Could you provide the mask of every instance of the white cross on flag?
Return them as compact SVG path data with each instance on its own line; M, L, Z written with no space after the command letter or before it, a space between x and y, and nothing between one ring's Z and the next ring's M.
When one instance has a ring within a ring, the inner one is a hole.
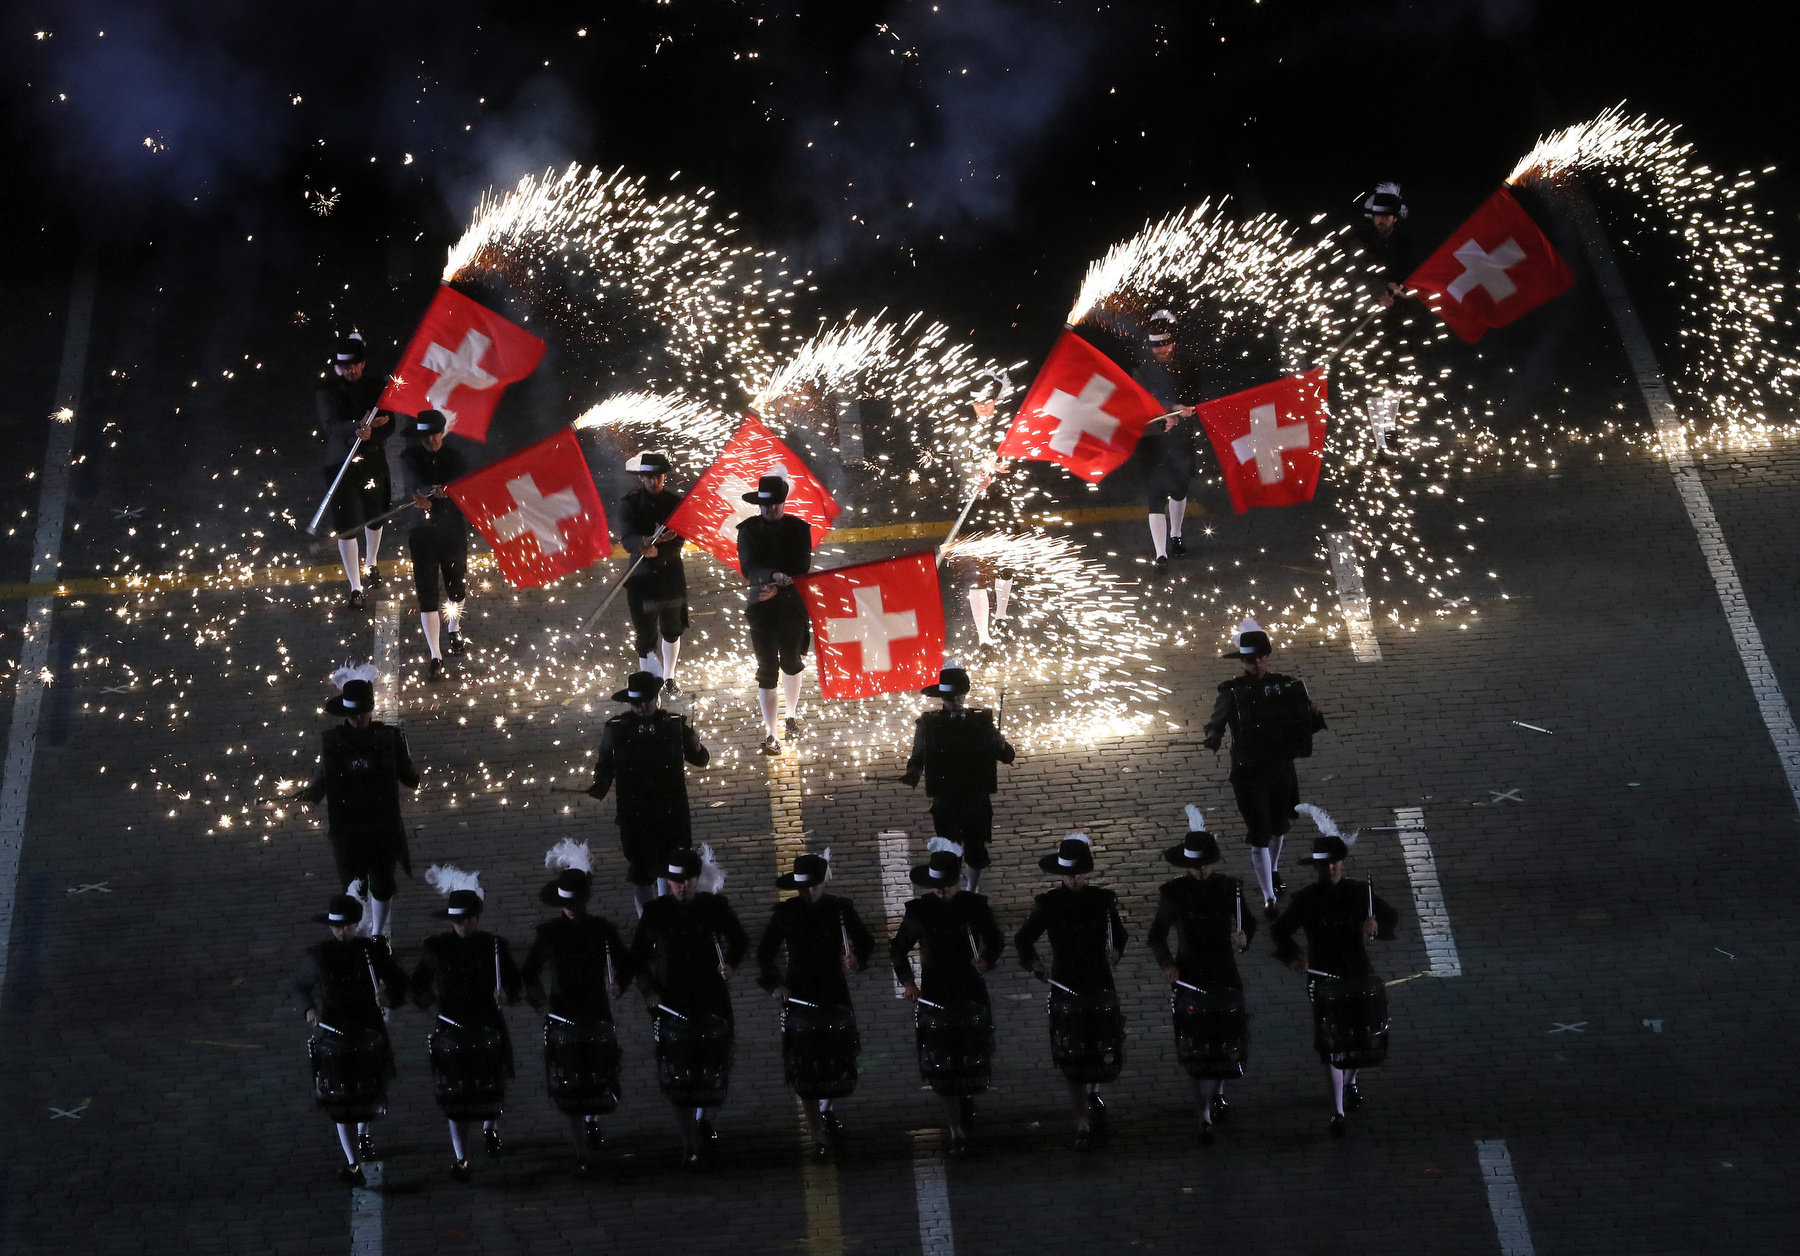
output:
M1280 380L1199 405L1196 409L1216 452L1235 511L1242 513L1252 507L1291 505L1311 501L1319 478L1326 432L1328 384L1323 369Z
M506 579L514 587L542 587L609 556L612 548L607 519L574 429L565 430L448 485L449 492L468 520L487 540Z
M1058 463L1089 482L1099 482L1131 455L1147 421L1165 410L1146 390L1096 348L1066 327L1030 387L997 453L1000 458L1041 460Z
M468 439L484 441L494 410L506 385L529 376L543 357L545 342L449 287L440 287L379 401L380 409L411 416L428 409L445 413L450 431Z
M812 625L821 694L830 699L869 697L880 693L916 690L938 677L944 655L945 623L935 554L928 552L817 573L796 579Z
M1464 340L1473 344L1490 328L1503 326L1572 287L1575 280L1567 265L1518 201L1502 186L1405 281Z
M780 475L790 485L785 511L809 523L815 550L840 512L840 506L800 458L752 413L740 425L668 520L667 528L737 571L737 524L757 512L757 506L742 501L744 494L756 490L761 476Z

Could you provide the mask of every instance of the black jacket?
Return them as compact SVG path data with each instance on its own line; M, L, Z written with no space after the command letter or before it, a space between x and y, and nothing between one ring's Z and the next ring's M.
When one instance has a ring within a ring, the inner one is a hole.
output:
M867 968L875 943L849 900L827 893L811 904L796 897L777 903L756 952L759 970L758 985L766 991L784 985L793 997L817 1004L850 1006L850 996L842 962L847 950L854 958L858 973ZM784 973L777 965L777 956L785 944L787 965Z
M1161 422L1149 423L1140 437L1133 456L1142 471L1162 470L1190 477L1197 471L1196 438L1200 425L1198 416L1178 420L1171 431ZM1166 366L1149 357L1132 374L1132 378L1153 395L1165 411L1173 411L1184 403L1180 396L1180 384Z
M761 587L770 583L773 572L780 572L794 578L810 572L812 559L812 539L810 526L796 515L787 514L772 522L756 515L739 522L737 533L739 567L749 586L747 592L751 608L774 608L785 600L802 605L798 590L791 586L778 587L776 596L765 603L757 601Z
M657 544L657 555L638 564L627 579L627 585L637 596L656 601L685 597L687 589L682 554L684 542L679 536L666 535ZM641 488L626 494L621 505L621 547L635 557L680 504L681 498L667 489L653 494Z
M315 393L316 416L325 445L325 469L334 476L350 451L358 426L375 406L385 387L386 379L365 367L362 377L353 382L331 371ZM387 423L374 427L368 440L364 442L344 482L348 488L373 475L384 486L389 480L384 446L397 429L391 418Z
M303 803L327 802L329 833L333 839L358 841L398 860L410 875L410 861L400 804L399 785L416 788L420 779L411 759L403 730L374 720L366 729L356 729L347 721L323 732L318 770L312 782L297 796Z
M1335 885L1323 880L1294 891L1289 907L1271 927L1277 958L1287 963L1301 956L1293 935L1304 929L1307 938L1306 955L1308 967L1340 978L1359 979L1371 971L1364 945L1364 926L1372 908L1378 927L1377 939L1393 940L1398 913L1378 896L1374 896L1367 882L1346 877Z
M573 919L562 915L540 923L520 973L522 981L533 1003L543 1002L542 974L547 967L552 977L548 1009L555 1014L574 1021L612 1020L608 976L622 991L630 985L633 975L631 955L615 927L605 918L586 913Z
M700 892L685 902L672 895L663 895L646 904L632 943L632 966L646 998L666 1004L677 1013L687 1015L710 1013L733 1020L729 988L717 969L721 962L735 971L749 949L749 937L724 896Z
M660 709L647 716L628 710L609 719L603 728L590 795L600 800L617 784L616 815L620 825L654 824L679 819L685 833L688 811L684 763L705 767L711 756L683 715Z
M418 1008L435 1011L441 1017L465 1027L487 1026L499 1029L505 1045L507 1076L512 1076L513 1054L507 1023L493 995L497 987L505 991L508 1002L518 1002L522 979L504 938L478 929L463 938L451 930L426 938L422 956L411 977L411 995Z
M1259 679L1246 675L1221 683L1212 714L1205 727L1204 743L1215 750L1228 726L1232 734L1231 761L1234 767L1257 767L1312 754L1312 734L1327 727L1325 719L1312 703L1302 680L1272 672Z
M364 937L353 937L343 942L331 937L307 949L300 972L293 981L292 1004L298 1012L315 1011L320 1022L345 1032L369 1028L385 1031L381 1009L375 998L375 981L381 982L390 1006L398 1006L407 994L408 980L404 971L393 961L386 947Z
M922 974L917 982L925 999L946 1006L962 1001L990 1004L983 976L972 965L977 955L991 967L999 961L1006 944L985 895L962 890L947 900L930 893L907 901L904 918L890 946L890 957L896 977L904 984L915 981L909 956L914 947L919 948Z
M405 492L409 495L430 488L442 488L468 472L467 457L447 443L436 452L421 444L410 445L401 455L406 472ZM467 546L468 525L461 509L451 497L432 496L425 518L413 527L427 529L434 537L453 549Z
M1183 875L1161 885L1157 912L1146 939L1159 967L1177 967L1183 981L1209 991L1217 989L1242 989L1231 935L1241 929L1249 942L1258 930L1256 916L1243 901L1241 881L1216 872L1204 879ZM1172 927L1179 932L1177 952L1171 954L1167 939Z
M929 797L992 794L997 790L997 763L1014 763L1015 751L996 728L993 713L980 707L926 712L917 718L912 748L903 782L916 787L922 773Z
M1073 890L1062 885L1036 897L1034 909L1014 940L1020 964L1029 972L1040 961L1034 944L1047 931L1053 954L1049 978L1081 995L1114 990L1110 952L1122 951L1128 938L1117 908L1116 896L1109 890L1089 885Z
M1389 282L1403 285L1424 259L1406 221L1398 221L1385 239L1377 233L1372 222L1365 219L1352 230L1356 245L1361 251L1359 256L1353 255L1353 260L1364 275L1365 286L1375 296L1387 295Z

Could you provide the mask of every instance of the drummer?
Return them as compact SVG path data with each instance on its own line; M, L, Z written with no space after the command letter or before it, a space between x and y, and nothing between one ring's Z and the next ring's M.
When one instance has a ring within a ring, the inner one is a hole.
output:
M936 836L927 843L928 863L911 869L910 880L924 892L906 903L904 918L890 945L891 963L906 998L952 1012L970 1003L985 1011L991 1007L983 976L1001 957L1006 945L985 895L961 889L962 853L960 846ZM959 1157L968 1154L968 1131L976 1108L972 1096L941 1095L951 1138L950 1154ZM916 979L909 954L919 948L923 975Z
M1161 885L1157 912L1146 941L1171 989L1171 1003L1182 985L1196 992L1236 992L1241 998L1242 984L1234 956L1245 951L1258 926L1253 912L1244 905L1241 882L1214 870L1221 857L1217 840L1205 830L1203 817L1197 806L1186 807L1190 829L1182 844L1165 849L1164 860L1184 870L1182 875ZM1228 1116L1224 1077L1194 1077L1193 1082L1200 1123L1197 1135L1202 1145L1213 1145L1213 1123ZM1171 928L1179 930L1178 950L1171 955L1167 939ZM1240 1064L1232 1075L1242 1074Z
M1114 994L1112 968L1119 963L1127 938L1113 892L1087 883L1094 864L1090 839L1083 833L1069 833L1054 852L1039 859L1039 868L1060 879L1060 886L1036 897L1034 909L1014 939L1020 965L1038 979L1049 983L1053 1023L1058 1003ZM1092 1120L1104 1120L1106 1111L1098 1081L1077 1080L1064 1068L1076 1123L1075 1148L1084 1152L1092 1146ZM1047 968L1034 945L1048 931L1053 952L1052 964ZM1122 1060L1122 1040L1113 1059Z
M653 1015L659 1007L691 1021L713 1015L723 1020L729 1040L734 1023L728 982L750 947L749 938L724 895L716 893L724 877L710 858L710 851L674 850L664 868L670 892L645 904L632 944L632 966ZM702 1155L710 1156L717 1135L707 1108L674 1104L685 1168L699 1169Z
M325 912L312 919L328 927L331 937L307 949L301 971L293 982L293 1002L310 1028L318 1029L321 1035L335 1034L347 1044L371 1037L376 1045L374 1057L362 1062L373 1074L373 1102L353 1105L338 1104L321 1093L317 1101L333 1118L346 1162L339 1170L340 1181L359 1188L367 1184L361 1163L377 1159L369 1129L369 1120L385 1113L386 1082L395 1076L393 1052L385 1024L386 1009L398 1003L405 995L408 979L382 944L358 933L364 910L356 897L346 894L332 897Z
M845 974L867 969L875 943L849 899L826 893L824 884L830 879L829 848L823 856L804 854L796 857L791 871L776 878L778 888L794 895L777 903L757 949L758 985L779 1002L853 1011ZM830 1141L842 1136L842 1126L831 1098L803 1099L802 1110L820 1156L828 1154ZM787 965L785 972L777 965L777 957L785 944Z
M1375 893L1369 883L1344 876L1349 847L1343 837L1323 833L1313 840L1311 857L1317 881L1295 892L1288 908L1271 927L1277 958L1301 973L1359 983L1372 975L1364 939L1393 940L1398 913ZM1358 1111L1362 1102L1354 1069L1340 1069L1331 1064L1315 1018L1315 1042L1326 1071L1333 1107L1329 1130L1335 1138L1346 1134L1345 1113ZM1293 937L1303 929L1308 941L1304 957Z

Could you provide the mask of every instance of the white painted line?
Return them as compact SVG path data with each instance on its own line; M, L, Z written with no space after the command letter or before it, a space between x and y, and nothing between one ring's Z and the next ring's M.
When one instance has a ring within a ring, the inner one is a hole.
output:
M915 895L910 879L911 859L909 837L904 831L890 830L878 834L881 857L883 895L890 939L897 933L904 916L906 903ZM901 985L897 977L894 981L895 998L904 997Z
M955 1256L954 1237L947 1183L941 1150L941 1133L934 1131L914 1131L914 1173L922 1256Z
M374 619L374 661L377 671L375 686L375 717L383 722L392 723L398 720L400 713L399 688L399 624L401 605L400 598L391 598L376 605Z
M1397 828L1431 973L1435 977L1457 977L1463 975L1459 955L1452 933L1432 850L1426 835L1422 808L1395 809Z
M1687 431L1662 375L1654 353L1591 201L1578 186L1566 197L1658 437L1681 500L1695 532L1763 720L1776 749L1796 805L1800 808L1800 735L1752 615L1739 575L1687 442Z
M1502 1256L1536 1256L1508 1148L1503 1139L1476 1141L1479 1163L1499 1241Z
M383 1227L382 1222L383 1196L381 1192L383 1165L378 1162L368 1162L363 1165L368 1188L357 1188L352 1191L350 1223L351 1233L351 1256L383 1256Z
M1375 634L1372 610L1365 590L1361 571L1356 561L1354 539L1346 533L1327 533L1326 537L1337 588L1338 598L1354 659L1359 662L1373 662L1382 660L1381 647Z
M8 969L18 876L21 862L42 695L49 676L48 665L54 598L30 598L21 632L21 652L3 776L0 780L0 990L4 989ZM30 580L35 583L54 581L59 568L74 431L74 414L79 409L93 310L96 267L92 253L85 253L78 263L71 290L62 359L41 476L41 488Z

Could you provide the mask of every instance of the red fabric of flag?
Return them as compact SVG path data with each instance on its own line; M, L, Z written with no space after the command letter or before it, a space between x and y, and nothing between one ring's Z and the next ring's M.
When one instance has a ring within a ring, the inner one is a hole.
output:
M1328 388L1325 372L1321 368L1299 376L1285 378L1199 405L1196 409L1215 450L1234 509L1240 514L1253 507L1285 506L1312 501L1319 478L1326 435Z
M821 694L828 699L860 698L882 693L916 690L937 679L943 661L946 630L936 557L928 552L811 574L795 580L811 619Z
M737 524L759 512L757 506L743 501L744 494L755 490L762 476L779 475L789 482L786 511L809 523L815 550L842 509L804 462L752 413L744 421L669 518L668 530L701 548L735 571L739 570L737 558Z
M1098 482L1130 457L1148 420L1164 413L1164 408L1117 364L1071 330L1064 330L1035 378L997 452L1001 458L1049 461L1063 466L1084 480Z
M378 403L381 409L411 416L434 409L446 415L449 430L468 439L484 441L496 406L507 385L529 376L543 357L545 342L476 302L446 286L439 289Z
M1572 272L1531 217L1505 187L1500 188L1405 281L1463 340L1474 344L1488 329L1503 326L1574 286Z
M611 539L603 507L577 437L572 429L565 430L450 484L448 490L471 524L486 538L507 581L515 587L541 587L611 555Z

